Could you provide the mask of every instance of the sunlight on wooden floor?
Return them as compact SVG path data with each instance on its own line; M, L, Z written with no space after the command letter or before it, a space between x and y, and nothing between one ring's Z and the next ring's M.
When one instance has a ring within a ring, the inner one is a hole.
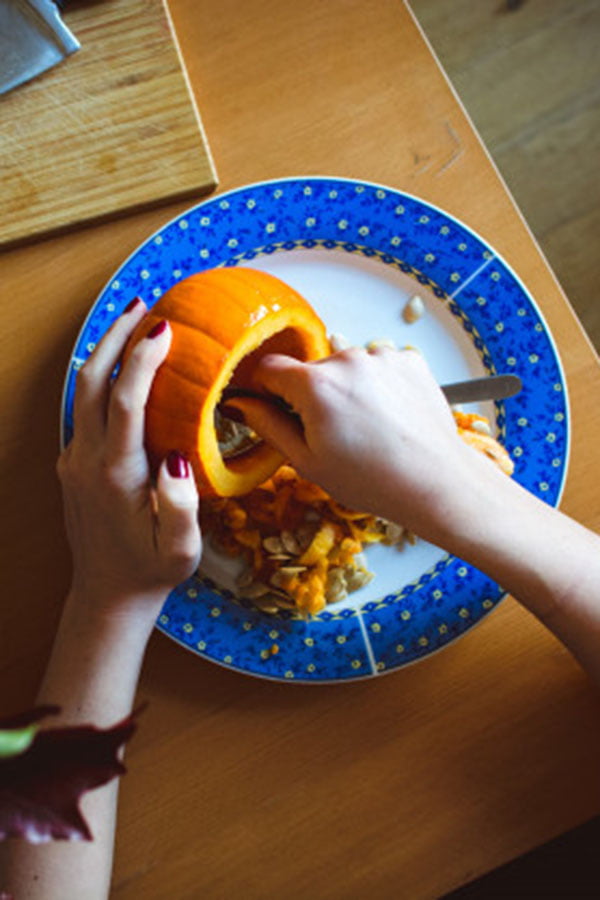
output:
M600 233L600 52L600 0L408 0L412 8L570 300L596 348L600 350L600 301L596 296L599 268L598 238Z

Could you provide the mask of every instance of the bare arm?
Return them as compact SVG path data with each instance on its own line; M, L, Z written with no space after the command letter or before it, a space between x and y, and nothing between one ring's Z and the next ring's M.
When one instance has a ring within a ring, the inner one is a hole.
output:
M195 570L200 554L196 488L185 461L175 453L161 466L156 487L151 487L147 461L143 448L144 407L155 372L167 353L171 337L168 328L137 347L115 386L109 387L109 378L132 330L146 311L141 302L118 320L80 373L75 402L75 438L61 457L58 468L63 487L67 529L73 553L73 579L38 700L61 705L60 723L111 726L131 712L144 653L154 622L169 590ZM81 808L95 839L88 843L55 842L39 846L13 840L4 850L8 865L1 886L20 900L104 900L109 894L116 813L118 782L114 781L84 796Z
M282 356L266 356L259 370L259 380L267 390L283 396L301 416L304 430L299 429L292 418L259 401L234 401L254 428L289 457L302 474L318 482L350 507L376 513L410 527L415 533L484 570L544 622L581 662L600 685L600 537L542 502L497 469L486 457L464 444L457 435L449 409L424 360L416 353L382 349L372 353L354 349L316 363L305 364Z
M440 526L436 542L490 575L544 623L574 654L596 683L600 685L600 537L557 510L548 506L491 465L483 456L470 460L468 490L457 497L454 515Z

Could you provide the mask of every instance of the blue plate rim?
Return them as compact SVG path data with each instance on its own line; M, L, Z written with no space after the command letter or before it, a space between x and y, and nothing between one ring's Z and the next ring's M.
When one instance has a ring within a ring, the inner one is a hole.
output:
M491 260L495 260L507 271L532 307L541 324L561 382L564 407L565 423L563 464L553 504L558 507L562 498L568 473L571 449L570 408L567 379L554 337L538 304L514 269L499 252L471 227L439 206L409 192L381 183L333 175L304 175L281 177L253 182L235 187L221 193L217 192L184 210L162 224L137 245L103 284L80 328L73 346L63 387L61 403L60 443L64 447L64 428L67 396L71 366L75 351L95 314L97 305L104 295L108 287L142 250L166 230L187 216L203 208L249 192L270 187L319 182L339 183L387 193L429 209L469 234L492 254ZM449 646L485 619L508 594L502 592L491 609L482 614L464 631L450 637L437 647L391 668L337 678L294 678L291 683L312 684L346 683L357 680L365 680L395 671L421 661ZM264 673L225 662L207 654L202 653L164 628L157 622L157 630L192 652L212 662L239 673L279 682L287 680L279 675ZM486 263L467 276L461 284L460 291L485 268Z

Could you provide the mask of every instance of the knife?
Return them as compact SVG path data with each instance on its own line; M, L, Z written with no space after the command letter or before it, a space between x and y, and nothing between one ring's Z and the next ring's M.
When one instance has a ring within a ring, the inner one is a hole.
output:
M439 386L449 404L454 404L480 401L505 399L518 393L522 387L521 379L517 376L512 374L499 374L501 375L486 376ZM255 390L232 386L224 389L221 400L223 415L227 416L231 409L227 407L227 400L238 398L252 398L266 401L288 413L293 413L291 406L280 396L273 394L268 394Z
M80 43L60 18L59 5L51 0L0 0L0 94L4 94L23 83L28 81L53 67L68 56L80 49Z
M449 405L479 401L506 399L518 393L522 387L521 379L513 374L498 374L500 375L486 376L440 386Z

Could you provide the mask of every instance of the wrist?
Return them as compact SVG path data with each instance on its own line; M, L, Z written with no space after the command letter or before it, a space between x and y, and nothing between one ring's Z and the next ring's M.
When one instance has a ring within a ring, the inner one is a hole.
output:
M67 618L79 631L102 634L115 641L147 642L167 595L165 590L131 591L117 591L106 589L96 584L92 590L74 583L68 593L63 613L63 620Z
M474 450L469 450L467 460L468 468L457 473L456 482L445 499L441 498L435 522L425 538L485 572L517 598L545 623L560 611L556 609L557 594L554 589L556 554L556 547L562 547L565 540L565 520L557 511L548 506Z
M437 513L430 539L455 555L467 558L474 549L493 542L496 529L500 527L504 517L511 504L511 496L515 486L509 477L498 469L495 464L470 448L464 446L456 475L440 494L436 507Z
M462 556L464 548L477 539L480 532L480 520L487 520L490 497L501 494L510 480L491 463L467 446L457 442L452 459L428 459L407 484L403 471L396 473L392 465L380 514L403 525L420 537L458 556ZM452 477L446 475L451 469Z
M146 648L154 624L155 616L149 616L147 608L142 611L143 602L149 599L147 595L122 598L124 605L111 607L97 602L102 598L79 595L77 589L72 589L66 600L47 670L38 697L38 702L50 702L58 704L62 709L57 721L72 724L91 722L100 727L106 727L128 714L131 710ZM135 602L137 607L127 606Z

